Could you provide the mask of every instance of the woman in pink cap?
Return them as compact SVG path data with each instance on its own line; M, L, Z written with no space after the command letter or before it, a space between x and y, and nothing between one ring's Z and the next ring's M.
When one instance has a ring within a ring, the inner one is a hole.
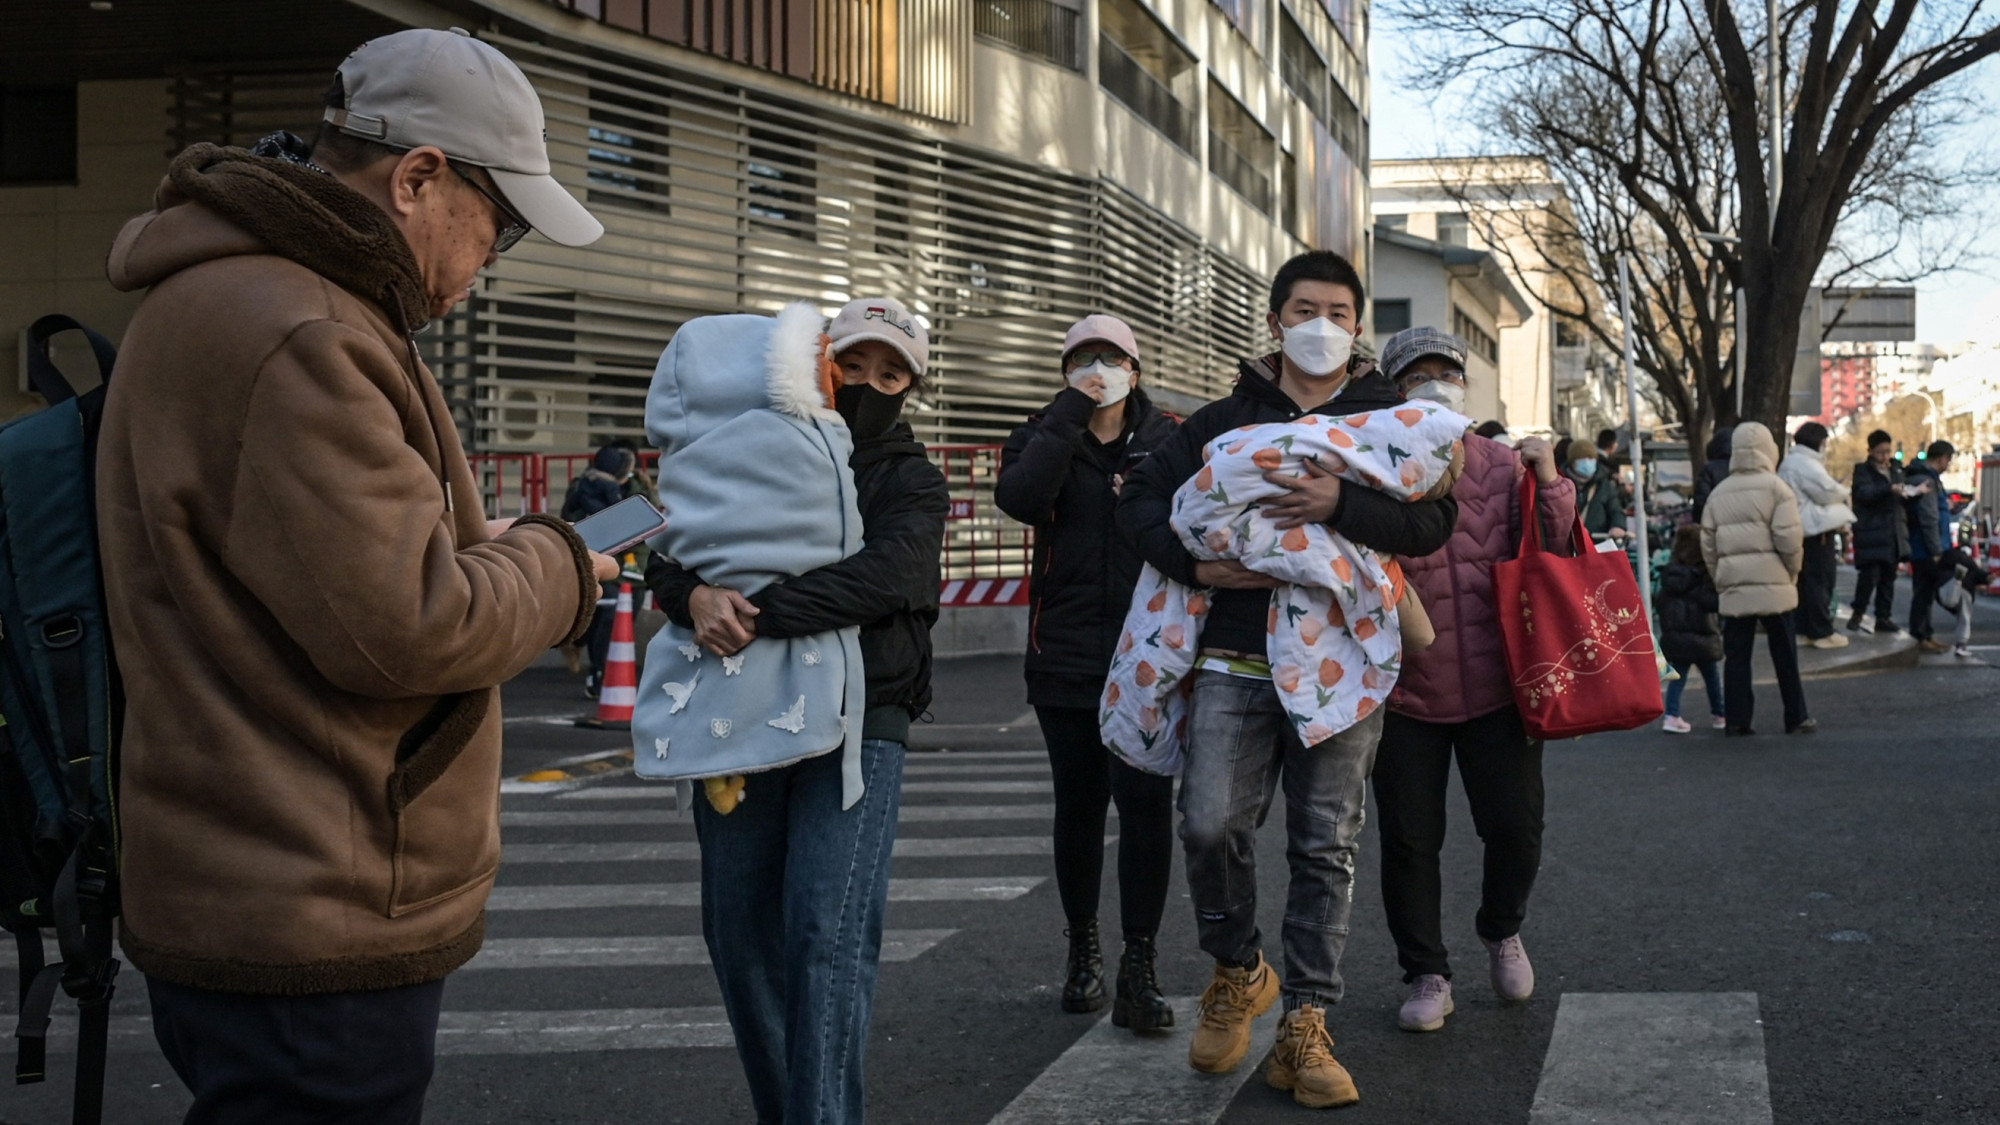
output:
M1116 530L1113 512L1124 475L1175 430L1179 420L1155 407L1140 388L1139 350L1130 327L1116 317L1089 315L1068 330L1060 366L1066 385L1046 408L1013 432L1004 449L995 498L1003 512L1037 529L1031 575L1031 628L1025 664L1029 703L1035 706L1047 747L1055 785L1054 851L1058 886L1068 923L1069 955L1062 1010L1085 1013L1102 1008L1106 994L1097 922L1107 810L1114 799L1120 813L1119 877L1124 948L1116 981L1114 1024L1142 1032L1171 1028L1174 1014L1155 981L1155 937L1165 906L1172 859L1172 779L1138 771L1109 754L1098 735L1097 705L1142 561Z

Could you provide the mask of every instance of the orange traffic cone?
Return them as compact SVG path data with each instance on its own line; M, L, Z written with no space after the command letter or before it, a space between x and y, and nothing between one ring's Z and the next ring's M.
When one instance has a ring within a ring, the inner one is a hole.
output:
M610 730L630 730L637 697L637 677L634 620L634 601L631 584L626 582L620 585L611 637L602 682L599 686L598 709L596 717L579 720L577 725Z

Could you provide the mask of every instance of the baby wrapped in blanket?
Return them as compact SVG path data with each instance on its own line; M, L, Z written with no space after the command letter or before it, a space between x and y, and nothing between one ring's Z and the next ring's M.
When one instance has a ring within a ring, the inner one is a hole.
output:
M662 452L658 488L669 525L650 545L707 581L750 595L770 584L844 559L862 548L861 524L849 462L854 442L842 418L831 409L832 377L823 320L811 306L797 303L775 316L731 315L696 318L682 325L659 360L647 400L647 436ZM639 776L682 781L744 776L838 750L843 756L843 808L852 807L863 793L859 756L866 684L856 627L795 638L759 637L733 656L719 657L697 644L693 631L670 622L649 643L633 723ZM719 811L733 809L738 787L708 787Z
M1469 420L1436 404L1413 400L1401 407L1339 417L1308 415L1296 421L1245 427L1220 435L1204 448L1204 467L1177 491L1171 523L1190 552L1200 560L1233 560L1286 583L1272 591L1266 643L1272 678L1303 745L1315 746L1368 717L1388 697L1400 670L1402 643L1397 605L1403 586L1396 564L1319 524L1280 531L1261 506L1287 492L1264 477L1267 472L1302 474L1309 459L1347 481L1414 502L1447 494L1463 462L1462 438ZM1105 745L1138 769L1176 775L1184 762L1185 680L1195 664L1210 592L1182 586L1148 565L1140 577L1101 700L1100 721Z

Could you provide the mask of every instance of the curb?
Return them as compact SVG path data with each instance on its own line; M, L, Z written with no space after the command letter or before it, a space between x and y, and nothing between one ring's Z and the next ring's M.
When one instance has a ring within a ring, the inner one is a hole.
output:
M503 779L500 790L504 794L552 793L578 788L590 782L633 773L634 750L626 748L563 759L552 763L547 767L512 778Z
M1913 669L1919 667L1919 652L1914 638L1896 638L1885 647L1876 642L1859 642L1850 637L1851 643L1846 649L1828 650L1811 650L1815 655L1807 658L1806 649L1801 649L1800 673L1803 679L1848 676L1880 671ZM1821 652L1836 654L1823 657L1816 655Z

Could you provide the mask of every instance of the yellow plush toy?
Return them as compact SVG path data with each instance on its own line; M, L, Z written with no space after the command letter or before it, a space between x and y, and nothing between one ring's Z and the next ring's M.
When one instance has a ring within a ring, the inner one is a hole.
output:
M711 777L703 780L705 795L712 807L721 815L727 815L735 810L745 797L747 778L741 774L724 777Z

